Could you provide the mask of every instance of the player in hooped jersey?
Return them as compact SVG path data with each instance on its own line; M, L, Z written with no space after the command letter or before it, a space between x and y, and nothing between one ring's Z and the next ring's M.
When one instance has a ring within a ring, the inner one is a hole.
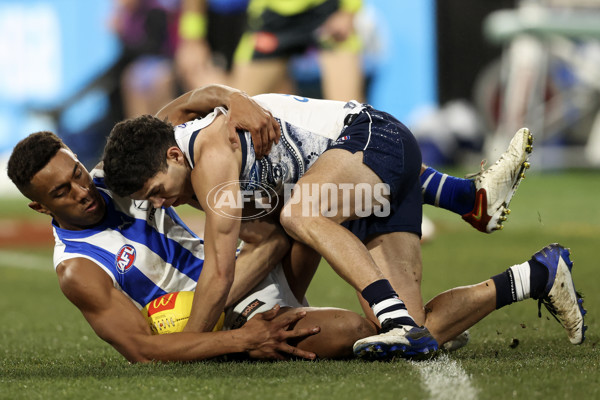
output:
M154 209L145 202L137 202L115 196L104 188L101 170L94 170L94 179L60 139L50 132L38 132L21 141L14 149L8 164L8 175L24 195L31 199L30 208L51 216L56 240L54 263L62 291L80 310L97 334L132 362L205 359L224 354L246 352L250 357L282 359L284 353L311 359L318 355L324 357L341 357L351 355L351 343L358 338L375 332L375 325L355 313L338 309L283 310L274 304L295 305L293 296L287 295L280 265L269 272L288 249L288 238L272 230L249 227L245 235L249 240L240 253L236 278L227 305L233 305L266 276L246 300L264 299L266 290L272 304L253 310L252 317L242 328L226 332L197 333L193 332L153 336L139 309L145 302L158 297L161 293L178 290L193 290L204 263L202 241L186 227L171 208ZM270 118L256 104L219 87L198 91L200 99L195 104L209 104L209 109L222 104L240 112L242 120L231 119L231 126L252 130L265 137L275 137L269 131ZM246 305L242 299L233 309ZM297 344L292 346L286 342L293 338ZM242 264L260 266L258 270Z
M190 122L199 115L190 105L188 93L169 104L154 117L144 116L117 124L109 137L104 156L107 185L117 193L141 200L149 200L157 207L189 203L201 207L206 212L205 249L205 270L199 280L188 326L190 330L209 331L215 323L226 299L234 272L235 246L246 207L244 202L221 202L214 192L225 184L231 199L243 199L244 185L261 186L282 196L282 183L299 183L278 218L292 238L307 245L323 256L336 271L359 292L368 304L364 311L382 328L380 334L357 341L354 347L355 354L368 358L393 357L421 358L431 356L444 343L495 309L530 296L547 298L558 268L569 270L568 251L557 245L537 254L530 261L467 290L456 290L452 302L443 294L433 299L426 315L420 292L421 260L419 243L422 199L419 178L421 167L420 151L410 131L392 116L366 105L299 98L282 95L265 95L254 98L278 119L282 137L265 160L253 160L248 134L240 133L240 148L232 148L226 137L225 109L218 109L203 120ZM392 209L381 217L365 202L380 199L364 198L345 209L341 184L367 187L388 186L384 199ZM506 156L517 163L500 161L493 168L521 167L520 157L528 146L529 131L517 132ZM579 343L583 337L583 313L571 286L562 294L573 299L566 303L577 319L571 332ZM319 192L306 194L305 187L338 184L337 202ZM513 192L519 179L509 170L508 190ZM366 206L373 215L353 221ZM513 299L515 281L526 290ZM306 213L306 201L319 212ZM338 213L326 215L336 205ZM174 129L165 119L180 125ZM405 301L398 298L395 288Z

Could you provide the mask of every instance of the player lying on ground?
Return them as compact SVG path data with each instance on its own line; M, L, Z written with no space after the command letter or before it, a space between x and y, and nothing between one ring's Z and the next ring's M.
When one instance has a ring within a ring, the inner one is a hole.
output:
M194 280L202 266L202 242L183 225L171 208L151 209L146 204L114 196L107 189L98 189L85 169L52 133L39 133L30 136L16 147L9 163L9 174L23 192L34 199L30 205L35 210L52 216L54 230L58 239L55 248L55 265L62 291L81 311L98 335L112 345L130 361L171 360L192 360L213 357L225 353L246 351L250 356L278 358L281 351L309 358L313 356L311 350L321 357L342 357L351 354L354 339L375 333L374 325L352 312L336 309L305 309L306 317L299 320L293 331L284 330L303 316L294 309L284 311L276 318L277 310L262 314L255 309L246 318L254 317L240 329L224 333L185 333L154 337L138 310L145 302L169 291L194 290ZM479 285L453 289L438 296L426 305L431 311L428 320L448 336L468 326L471 322L494 309L529 296L529 290L518 285L526 278L527 262ZM583 340L583 328L577 324L567 327L567 323L581 320L575 299L575 314L568 295L575 293L570 276L570 264L567 251L554 246L535 255L550 272L546 285L540 293L539 280L532 286L539 296L552 304L574 343ZM264 300L266 309L275 303L296 305L279 267L256 290L228 312L230 328L237 322L242 310ZM514 273L518 275L515 299L510 298L509 276ZM299 350L289 346L284 341L289 338L299 338L312 333L297 344ZM18 179L40 168L25 185ZM448 312L457 319L457 323L449 322ZM237 264L242 269L244 249ZM496 290L495 282L499 282L504 292ZM322 329L317 334L313 329L317 323ZM54 152L47 163L43 159ZM460 302L468 299L468 308ZM97 177L95 182L101 185L102 179Z
M23 194L32 200L30 207L39 212L52 216L56 240L54 262L61 289L67 298L77 306L96 333L132 362L159 360L183 361L209 358L224 354L246 352L250 357L282 359L284 353L310 359L316 356L337 358L352 355L352 345L355 340L376 333L375 324L348 310L334 309L301 308L289 290L280 265L270 272L264 267L262 274L267 277L247 295L242 288L256 277L245 274L248 264L279 262L289 245L285 236L269 233L244 246L240 254L232 292L241 295L227 299L226 331L198 333L188 332L165 335L152 335L149 325L139 311L143 306L166 292L193 291L203 268L204 243L186 227L171 208L152 208L147 203L114 196L104 188L101 170L94 170L94 179L71 151L54 135L47 131L31 135L16 146L9 162L9 175ZM264 235L264 229L249 227L247 237ZM290 338L295 342L294 346L287 343ZM278 304L287 309L273 308Z
M318 335L295 341L301 349L315 352L321 357L341 357L351 354L351 345L358 338L375 333L373 324L353 313L342 310L310 309L307 317L299 321L293 331L285 332L286 328L302 316L290 309L276 319L274 312L262 315L238 333L224 337L217 335L175 335L167 339L153 337L136 309L167 291L192 290L202 267L203 244L180 221L172 209L152 209L125 199L115 198L107 190L98 191L87 172L60 140L50 133L38 133L31 136L16 146L9 164L9 174L22 192L33 200L29 205L35 210L52 216L58 241L55 250L55 265L61 288L65 294L82 312L95 331L131 361L202 359L226 352L246 350L254 357L280 357L279 352L289 352L299 356L312 357L313 353L299 351L285 344L287 338L301 337L318 324L325 328ZM243 233L248 243L240 255L235 279L227 304L231 304L268 273L272 266L269 261L285 253L286 246L277 235L264 238L265 232L253 233L251 226ZM228 98L229 90L216 96L210 91L201 91L196 107L204 100L215 105L233 103L229 116L236 114L244 117L230 126L255 127L255 140L259 137L269 138L269 120L261 109L253 110L253 102L235 102L241 98ZM263 310L277 303L298 305L290 295L275 291L274 296L266 297ZM262 266L250 270L244 264ZM255 308L249 316L256 315L259 310ZM233 308L227 316L236 315ZM281 279L280 271L273 278ZM238 306L248 303L240 300Z
M419 357L436 352L438 343L455 336L493 310L496 303L496 293L510 293L509 279L494 278L500 287L488 281L473 287L436 298L430 314L425 314L420 292L421 261L419 244L421 209L421 194L419 189L420 153L410 132L391 116L355 102L346 103L307 99L281 95L263 95L253 98L273 114L280 124L283 134L282 139L264 160L256 161L249 134L240 133L241 146L232 150L224 130L226 109L220 108L202 120L189 121L173 129L163 118L180 123L190 116L189 95L185 95L158 113L158 118L146 116L118 124L111 133L104 155L107 184L120 194L151 201L157 207L189 203L203 208L207 216L205 236L206 244L205 272L199 279L190 322L192 329L207 330L213 326L226 298L234 271L235 244L243 211L238 203L218 204L216 197L207 195L221 184L234 182L229 188L232 199L241 198L241 192L248 184L273 190L282 197L285 183L307 184L301 189L295 190L281 213L281 221L291 236L317 250L367 300L383 329L382 334L356 343L354 352L367 357L392 356ZM338 224L357 216L356 209L365 209L365 203L353 208L354 194L351 189L350 210L344 209L342 189L337 188L337 210L349 211L350 215L323 216L333 207L317 193L306 195L303 188L332 183L366 185L373 188L384 183L392 190L382 200L391 201L391 214L381 220L373 216L349 222L346 229ZM529 131L523 130L517 134L511 145L519 151L516 158L521 158L519 165L501 161L497 166L523 168L530 139ZM521 269L528 271L533 264L532 281L546 286L548 266L533 261L522 265ZM314 215L303 214L301 205L307 196L319 212ZM577 310L579 339L583 328L582 313L575 298L568 306ZM473 297L485 296L487 302L472 310ZM519 180L512 170L501 172L513 176L510 191ZM411 313L394 292L395 286L402 295ZM558 254L549 264L559 264ZM543 297L544 293L534 289L534 295ZM201 308L199 304L215 305Z

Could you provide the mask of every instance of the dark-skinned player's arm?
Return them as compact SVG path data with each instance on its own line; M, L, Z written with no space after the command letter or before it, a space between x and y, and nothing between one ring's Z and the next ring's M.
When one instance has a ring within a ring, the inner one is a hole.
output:
M245 352L254 358L283 359L282 353L313 359L314 353L300 350L288 344L285 340L304 337L319 332L319 327L286 330L304 317L305 313L298 313L286 318L286 314L276 317L279 308L258 315L247 322L242 328L228 331L196 333L192 332L161 335L152 335L147 322L135 305L120 291L115 288L111 279L98 265L88 259L82 258L74 258L62 262L57 268L57 272L61 289L67 298L79 309L98 336L110 344L130 362L169 361L188 361L205 359L229 353Z
M281 133L279 125L269 112L261 107L245 93L233 88L223 85L208 85L183 94L163 107L155 116L163 120L167 120L174 125L178 125L204 116L211 112L215 108L221 106L229 110L226 121L227 129L225 133L234 147L239 147L239 139L237 129L251 132L257 158L261 158L269 153L273 142L278 143Z

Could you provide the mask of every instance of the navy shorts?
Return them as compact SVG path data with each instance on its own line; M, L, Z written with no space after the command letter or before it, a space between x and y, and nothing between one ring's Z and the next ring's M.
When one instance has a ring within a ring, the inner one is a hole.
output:
M363 151L363 163L373 170L383 182L389 185L390 191L391 214L386 217L378 217L373 215L353 221L348 221L342 224L363 241L376 234L395 232L411 232L421 236L422 206L422 197L419 177L422 161L420 149L414 136L407 127L390 114L368 107L360 113L349 116L350 120L336 141L331 144L328 149L343 149L354 153L358 151Z

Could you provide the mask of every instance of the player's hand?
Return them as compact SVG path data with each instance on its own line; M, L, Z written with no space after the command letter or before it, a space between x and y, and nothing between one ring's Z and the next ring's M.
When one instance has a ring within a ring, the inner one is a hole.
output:
M295 314L291 313L287 313L277 316L280 307L278 305L266 312L258 314L248 321L241 329L245 329L249 337L249 341L247 351L251 358L285 360L285 354L312 360L316 358L316 354L302 350L290 345L286 341L289 339L305 337L319 332L320 328L316 326L309 328L294 328L290 330L287 329L301 319L305 317L306 311L299 312Z
M229 140L234 148L240 145L239 137L237 133L237 129L248 131L251 133L253 143L256 155L258 159L268 155L274 142L278 144L281 134L279 125L269 112L261 107L243 92L232 94L229 105L229 112L227 118L227 126L229 134Z

